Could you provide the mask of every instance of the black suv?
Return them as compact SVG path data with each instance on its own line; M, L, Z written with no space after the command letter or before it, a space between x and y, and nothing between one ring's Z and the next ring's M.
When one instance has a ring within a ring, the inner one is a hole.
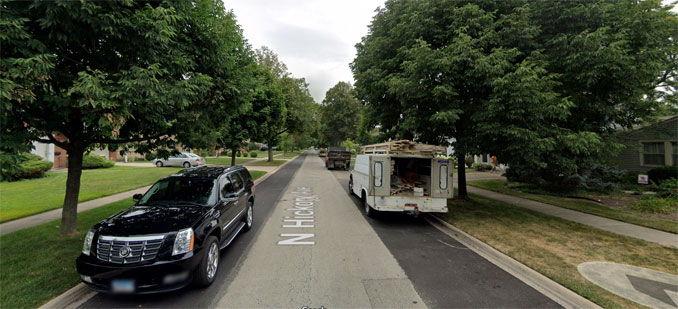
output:
M219 263L220 250L227 246L241 230L250 230L253 221L254 185L251 175L245 167L200 167L186 169L158 181L143 195L134 195L135 205L96 224L86 235L82 252L76 260L77 270L82 280L93 290L109 293L148 293L169 291L182 288L192 282L200 286L208 286L214 281Z

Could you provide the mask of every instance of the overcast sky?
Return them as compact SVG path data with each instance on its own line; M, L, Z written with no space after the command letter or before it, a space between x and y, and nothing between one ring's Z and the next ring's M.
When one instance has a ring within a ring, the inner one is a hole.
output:
M243 27L244 35L255 49L265 45L277 53L281 61L287 65L289 71L296 77L305 77L310 86L311 93L318 104L322 101L327 90L340 81L354 82L348 65L355 57L355 45L367 32L367 28L377 7L383 6L384 0L347 0L337 1L315 0L223 0L226 8L234 10L238 23Z

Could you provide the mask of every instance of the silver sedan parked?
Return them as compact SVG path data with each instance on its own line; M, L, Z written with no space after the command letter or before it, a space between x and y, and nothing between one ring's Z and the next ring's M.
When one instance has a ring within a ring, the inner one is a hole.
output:
M159 158L155 159L154 163L157 167L170 166L177 166L187 168L194 166L205 165L205 159L197 155L190 153L181 153L181 154L169 156L167 159Z

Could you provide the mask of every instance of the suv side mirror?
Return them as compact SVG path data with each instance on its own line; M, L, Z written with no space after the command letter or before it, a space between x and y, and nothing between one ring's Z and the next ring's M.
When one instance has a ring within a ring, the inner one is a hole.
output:
M143 196L144 195L137 193L139 194L134 194L133 196L133 200L136 202L138 202Z

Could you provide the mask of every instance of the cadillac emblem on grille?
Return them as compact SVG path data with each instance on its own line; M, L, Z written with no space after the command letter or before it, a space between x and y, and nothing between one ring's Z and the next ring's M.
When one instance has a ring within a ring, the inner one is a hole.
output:
M126 257L130 254L131 250L131 248L127 246L125 246L120 249L120 256L122 257Z

